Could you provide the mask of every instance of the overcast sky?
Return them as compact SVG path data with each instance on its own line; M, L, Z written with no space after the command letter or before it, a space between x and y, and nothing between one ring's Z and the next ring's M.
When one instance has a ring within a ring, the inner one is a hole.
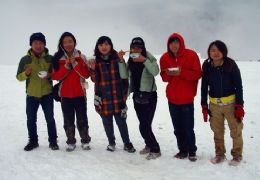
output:
M34 32L41 32L46 35L47 45L52 55L57 49L57 44L60 37L63 32L68 31L72 32L75 36L78 42L77 48L87 55L92 55L96 41L102 34L111 37L116 50L128 50L130 42L133 37L140 36L144 39L147 49L154 54L162 54L166 49L166 44L168 36L174 32L178 32L183 35L186 43L186 47L193 49L200 53L205 59L209 43L217 39L224 41L228 45L230 57L239 60L256 60L260 59L260 0L129 0L122 0L120 1L112 0L18 0L0 0L0 19L1 25L0 36L1 64L17 64L22 56L25 55L29 48L29 37Z

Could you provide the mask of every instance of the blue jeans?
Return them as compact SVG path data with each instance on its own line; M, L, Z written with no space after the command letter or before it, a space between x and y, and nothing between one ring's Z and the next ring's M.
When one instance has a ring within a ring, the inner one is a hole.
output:
M196 144L195 134L194 131L194 105L193 103L189 104L179 105L169 103L169 109L172 120L172 121L174 128L174 133L177 139L177 143L178 147L181 152L190 152L188 153L196 152L197 148L195 144Z
M115 144L115 138L113 124L113 116L114 116L116 122L119 129L122 140L124 144L130 143L128 131L128 128L126 122L126 118L122 118L120 114L116 114L118 115L104 116L101 116L103 123L104 128L109 142L109 144Z
M40 104L41 105L44 113L44 115L47 123L48 133L49 139L48 137L49 142L56 142L57 140L57 136L56 127L53 110L54 104L53 100L52 95L46 95L40 98L29 96L26 97L26 106L27 122L27 126L28 130L29 140L34 142L38 142L37 127L36 123L37 121L37 112Z

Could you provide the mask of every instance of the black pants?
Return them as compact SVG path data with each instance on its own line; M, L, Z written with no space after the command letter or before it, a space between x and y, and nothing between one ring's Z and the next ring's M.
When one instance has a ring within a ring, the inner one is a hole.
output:
M152 152L156 153L160 152L160 147L156 139L152 130L152 123L153 119L157 104L157 92L152 92L152 94L149 100L149 103L147 104L142 104L136 103L134 100L134 106L139 122L140 122L139 127L140 132L145 142L146 146L147 146L150 148L150 152Z
M169 109L172 120L172 121L174 128L174 133L177 139L177 141L178 147L181 152L187 152L191 153L196 152L197 148L196 146L196 142L194 130L194 105L193 103L189 104L179 105L169 103Z
M57 142L57 134L55 121L54 116L53 108L54 104L52 95L45 95L44 97L38 98L30 96L27 96L26 99L26 105L27 123L28 133L30 141L37 142L38 142L37 127L36 123L37 121L37 112L40 104L41 105L44 113L44 114L47 124L48 133L49 139L48 137L49 142Z
M82 143L89 143L90 139L88 131L89 126L88 125L87 108L86 97L82 96L84 97L68 98L62 98L61 103L62 110L64 119L64 128L66 133L67 139L67 144L74 144L76 143L75 134L75 113L77 118L76 123L77 121L77 126L81 140Z

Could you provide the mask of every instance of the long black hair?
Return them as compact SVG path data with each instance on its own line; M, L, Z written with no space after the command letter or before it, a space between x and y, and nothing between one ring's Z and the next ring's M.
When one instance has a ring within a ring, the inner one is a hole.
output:
M64 54L64 49L63 44L62 44L65 37L71 37L73 40L76 46L76 39L74 35L72 33L68 32L64 32L61 36L59 40L58 46L57 48L58 50L54 55L52 63L53 61L53 67L55 71L59 70L59 60Z
M99 37L96 43L95 47L94 54L96 57L96 59L101 59L102 57L102 55L98 48L98 45L102 44L106 42L111 46L111 50L109 55L109 59L118 59L118 56L116 51L114 50L112 41L109 37L105 36L100 36L102 37Z
M228 51L227 47L225 43L219 40L214 40L216 41L211 42L208 48L207 54L208 52L208 58L211 59L210 56L210 50L214 44L222 54L223 56L224 61L227 57Z

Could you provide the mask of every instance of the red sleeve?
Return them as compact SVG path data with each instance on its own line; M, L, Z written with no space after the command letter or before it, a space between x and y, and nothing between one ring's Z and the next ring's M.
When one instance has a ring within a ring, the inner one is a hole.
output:
M82 77L86 79L90 76L87 64L84 62L82 58L77 58L77 63L74 67L74 70Z
M167 65L166 61L167 63L167 57L166 59L165 55L163 55L160 60L160 70L161 70L160 74L162 78L163 81L166 82L170 82L172 78L172 76L167 75L165 69L168 68Z
M59 65L59 70L55 71L56 70L53 70L52 75L53 80L59 80L57 81L64 79L64 77L66 77L69 72L70 74L70 69L65 68L64 64L65 65L64 61L63 63L62 61Z
M200 79L202 75L201 67L199 58L198 57L196 53L194 53L191 58L192 60L192 67L188 69L181 69L180 78L182 78L189 81L196 81Z

